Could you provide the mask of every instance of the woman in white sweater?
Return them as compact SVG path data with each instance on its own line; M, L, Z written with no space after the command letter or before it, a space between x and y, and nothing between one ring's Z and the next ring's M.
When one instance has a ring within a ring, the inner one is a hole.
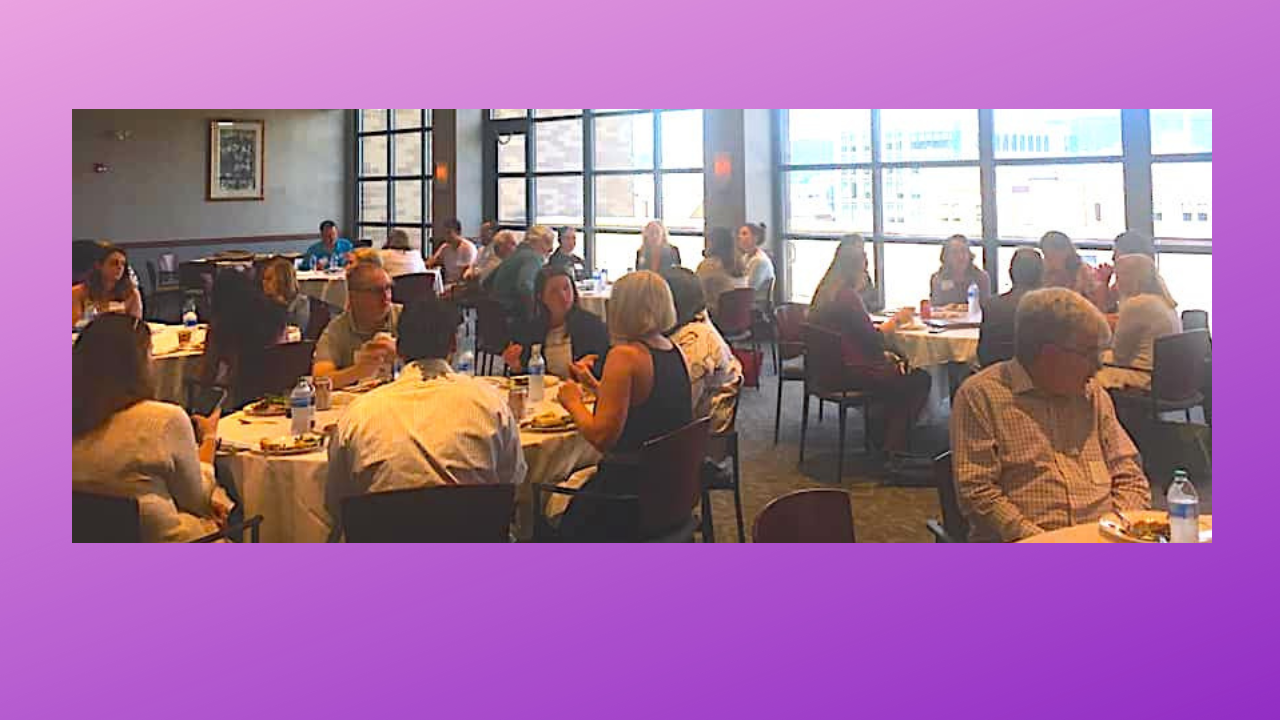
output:
M1117 260L1115 270L1117 289L1120 296L1119 313L1113 340L1113 348L1104 360L1107 366L1098 373L1098 382L1107 389L1134 388L1149 391L1151 383L1150 371L1154 364L1154 344L1157 338L1182 332L1181 322L1176 307L1152 259L1145 255L1124 255Z
M150 368L150 331L148 325L128 315L103 315L91 323L78 338L73 350L73 489L96 493L135 497L139 504L142 540L150 542L187 542L217 531L225 522L232 503L215 483L212 463L216 446L217 414L210 418L194 418L202 430L199 446L189 418L179 406L154 401Z

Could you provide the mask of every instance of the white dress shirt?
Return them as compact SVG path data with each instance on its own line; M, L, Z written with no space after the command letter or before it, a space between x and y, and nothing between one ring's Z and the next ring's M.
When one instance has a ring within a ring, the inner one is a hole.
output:
M378 252L384 269L392 279L406 275L426 273L427 269L420 252L415 250L383 249Z
M354 401L342 419L331 442L326 501L332 517L339 518L342 498L369 493L450 484L520 484L528 471L520 444L518 420L511 414L505 395L483 380L453 373L444 360L428 360L411 363L397 380Z

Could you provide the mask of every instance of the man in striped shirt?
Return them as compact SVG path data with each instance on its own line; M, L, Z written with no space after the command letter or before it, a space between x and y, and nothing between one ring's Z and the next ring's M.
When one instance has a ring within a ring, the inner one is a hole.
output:
M1014 541L1042 532L1095 521L1116 507L1124 510L1148 508L1152 495L1136 448L1119 423L1109 395L1092 379L1100 367L1100 354L1110 342L1110 332L1104 316L1085 298L1071 290L1056 288L1029 292L1019 304L1016 317L1016 358L987 368L964 383L954 401L951 428L954 474L962 510L970 524L970 541Z

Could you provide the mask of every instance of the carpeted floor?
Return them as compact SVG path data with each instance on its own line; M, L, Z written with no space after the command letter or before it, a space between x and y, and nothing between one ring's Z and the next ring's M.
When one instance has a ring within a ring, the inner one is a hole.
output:
M817 423L816 401L812 403L805 464L798 466L802 386L798 381L785 384L780 442L773 445L773 428L777 381L770 371L761 380L761 389L743 389L738 420L743 486L744 519L749 540L752 521L770 500L797 489L821 487L843 487L852 493L856 537L859 542L933 542L924 522L941 514L926 462L898 476L889 476L878 461L862 455L862 417L857 411L850 412L843 483L838 485L835 480L838 421L833 406L828 406L824 423ZM1174 431L1157 459L1148 456L1156 507L1163 507L1164 473L1154 468L1190 463L1198 454L1194 437ZM717 542L737 542L732 493L712 493ZM947 426L941 424L917 429L912 439L912 453L931 456L948 449ZM1202 512L1211 513L1211 487L1209 469L1200 461L1191 474L1202 498Z

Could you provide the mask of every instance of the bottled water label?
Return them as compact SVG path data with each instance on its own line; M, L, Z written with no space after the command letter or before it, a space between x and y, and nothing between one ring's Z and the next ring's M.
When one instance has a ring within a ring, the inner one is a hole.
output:
M1169 515L1171 520L1178 519L1189 520L1198 518L1198 503L1177 502L1169 504Z

